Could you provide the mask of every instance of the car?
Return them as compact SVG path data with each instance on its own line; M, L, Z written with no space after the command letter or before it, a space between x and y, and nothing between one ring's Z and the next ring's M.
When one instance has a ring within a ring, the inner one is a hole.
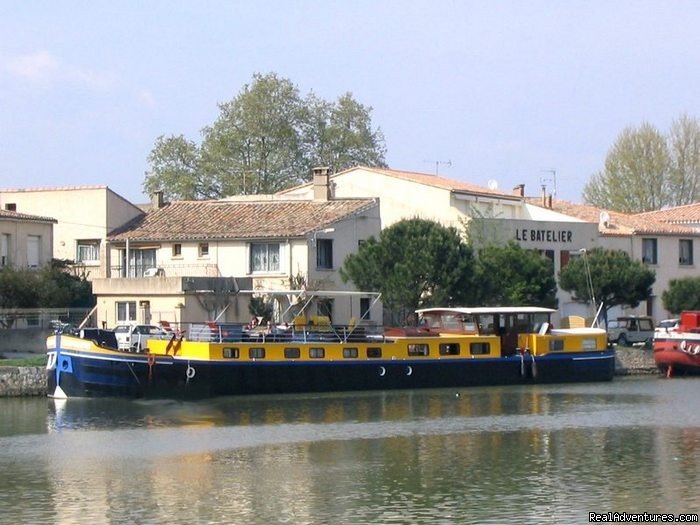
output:
M142 352L146 349L146 344L149 339L161 339L167 337L167 333L160 325L144 324L120 324L115 326L114 331L117 341L119 349L137 352Z
M680 323L680 319L676 318L671 319L667 319L660 321L657 325L655 329L655 333L662 335L671 332L676 332L678 329Z
M653 318L645 316L621 316L616 319L609 321L607 325L608 341L623 346L627 346L641 343L651 347L655 331Z

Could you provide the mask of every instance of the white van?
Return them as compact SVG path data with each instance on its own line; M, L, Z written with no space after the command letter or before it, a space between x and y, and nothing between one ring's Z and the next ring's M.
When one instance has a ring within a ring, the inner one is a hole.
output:
M167 333L161 326L157 325L121 324L115 327L114 331L117 341L119 350L123 350L137 352L143 352L147 346L147 341L151 339L162 339L167 337Z

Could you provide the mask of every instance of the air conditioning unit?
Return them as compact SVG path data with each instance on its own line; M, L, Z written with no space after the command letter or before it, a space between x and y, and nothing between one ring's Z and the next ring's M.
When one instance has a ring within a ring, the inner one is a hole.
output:
M160 276L164 275L164 272L162 268L149 268L144 271L144 277L151 277Z

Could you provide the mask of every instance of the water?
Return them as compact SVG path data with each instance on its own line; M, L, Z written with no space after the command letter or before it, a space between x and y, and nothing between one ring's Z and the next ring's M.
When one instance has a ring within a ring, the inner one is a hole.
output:
M700 505L700 411L696 410L700 381L692 379L629 378L610 383L373 393L225 398L196 402L97 400L2 399L0 407L0 523L71 523L351 524L588 523L589 512L630 512L699 513Z

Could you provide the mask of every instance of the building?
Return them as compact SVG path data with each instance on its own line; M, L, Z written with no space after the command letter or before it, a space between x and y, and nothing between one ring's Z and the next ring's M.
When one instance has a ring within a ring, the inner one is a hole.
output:
M291 199L275 196L243 196L211 201L183 201L163 203L112 231L107 238L108 259L114 263L107 269L107 277L93 280L93 291L97 297L97 319L108 326L123 322L189 322L207 320L241 321L249 318L247 307L235 294L243 288L259 292L300 289L350 291L355 289L340 279L338 271L347 255L356 251L362 241L380 232L379 206L376 199L331 199L327 189L312 199ZM327 300L322 313L341 323L361 316L369 306L369 298L357 297L351 302ZM381 311L371 313L372 319L381 320Z
M661 297L672 279L686 277L696 277L700 275L695 261L695 246L700 238L700 231L697 226L700 204L638 214L625 214L588 205L554 199L549 201L548 205L553 211L576 218L595 226L597 235L594 245L607 249L619 249L629 254L632 259L640 260L656 272L656 280L653 286L651 298L636 308L616 308L611 313L611 317L624 314L651 315L658 321L672 315L663 308Z
M53 228L56 222L54 218L17 212L12 210L0 209L0 267L31 268L38 268L49 262L52 258Z
M42 215L50 211L50 215L56 219L53 231L53 239L46 249L47 260L53 258L73 261L76 274L83 275L90 280L105 276L110 263L106 258L107 254L105 242L109 231L142 214L142 210L105 186L68 187L16 189L0 189L0 208L26 214Z
M559 200L543 192L540 197L525 198L525 185L519 185L510 193L429 174L377 168L357 167L330 176L329 186L336 197L374 197L379 199L382 227L386 227L402 219L418 217L432 220L462 229L469 223L470 234L475 242L492 241L505 242L513 240L524 248L538 250L553 261L555 276L573 258L595 247L624 250L633 258L643 261L655 270L657 276L652 298L635 309L612 311L611 315L626 313L649 314L659 320L670 316L663 308L660 298L672 278L697 275L694 258L694 245L699 234L696 229L700 223L700 204L637 215L628 215ZM592 306L575 301L569 293L559 289L557 296L562 317L573 315L591 318L595 315ZM279 193L288 197L310 198L320 183L315 181Z

